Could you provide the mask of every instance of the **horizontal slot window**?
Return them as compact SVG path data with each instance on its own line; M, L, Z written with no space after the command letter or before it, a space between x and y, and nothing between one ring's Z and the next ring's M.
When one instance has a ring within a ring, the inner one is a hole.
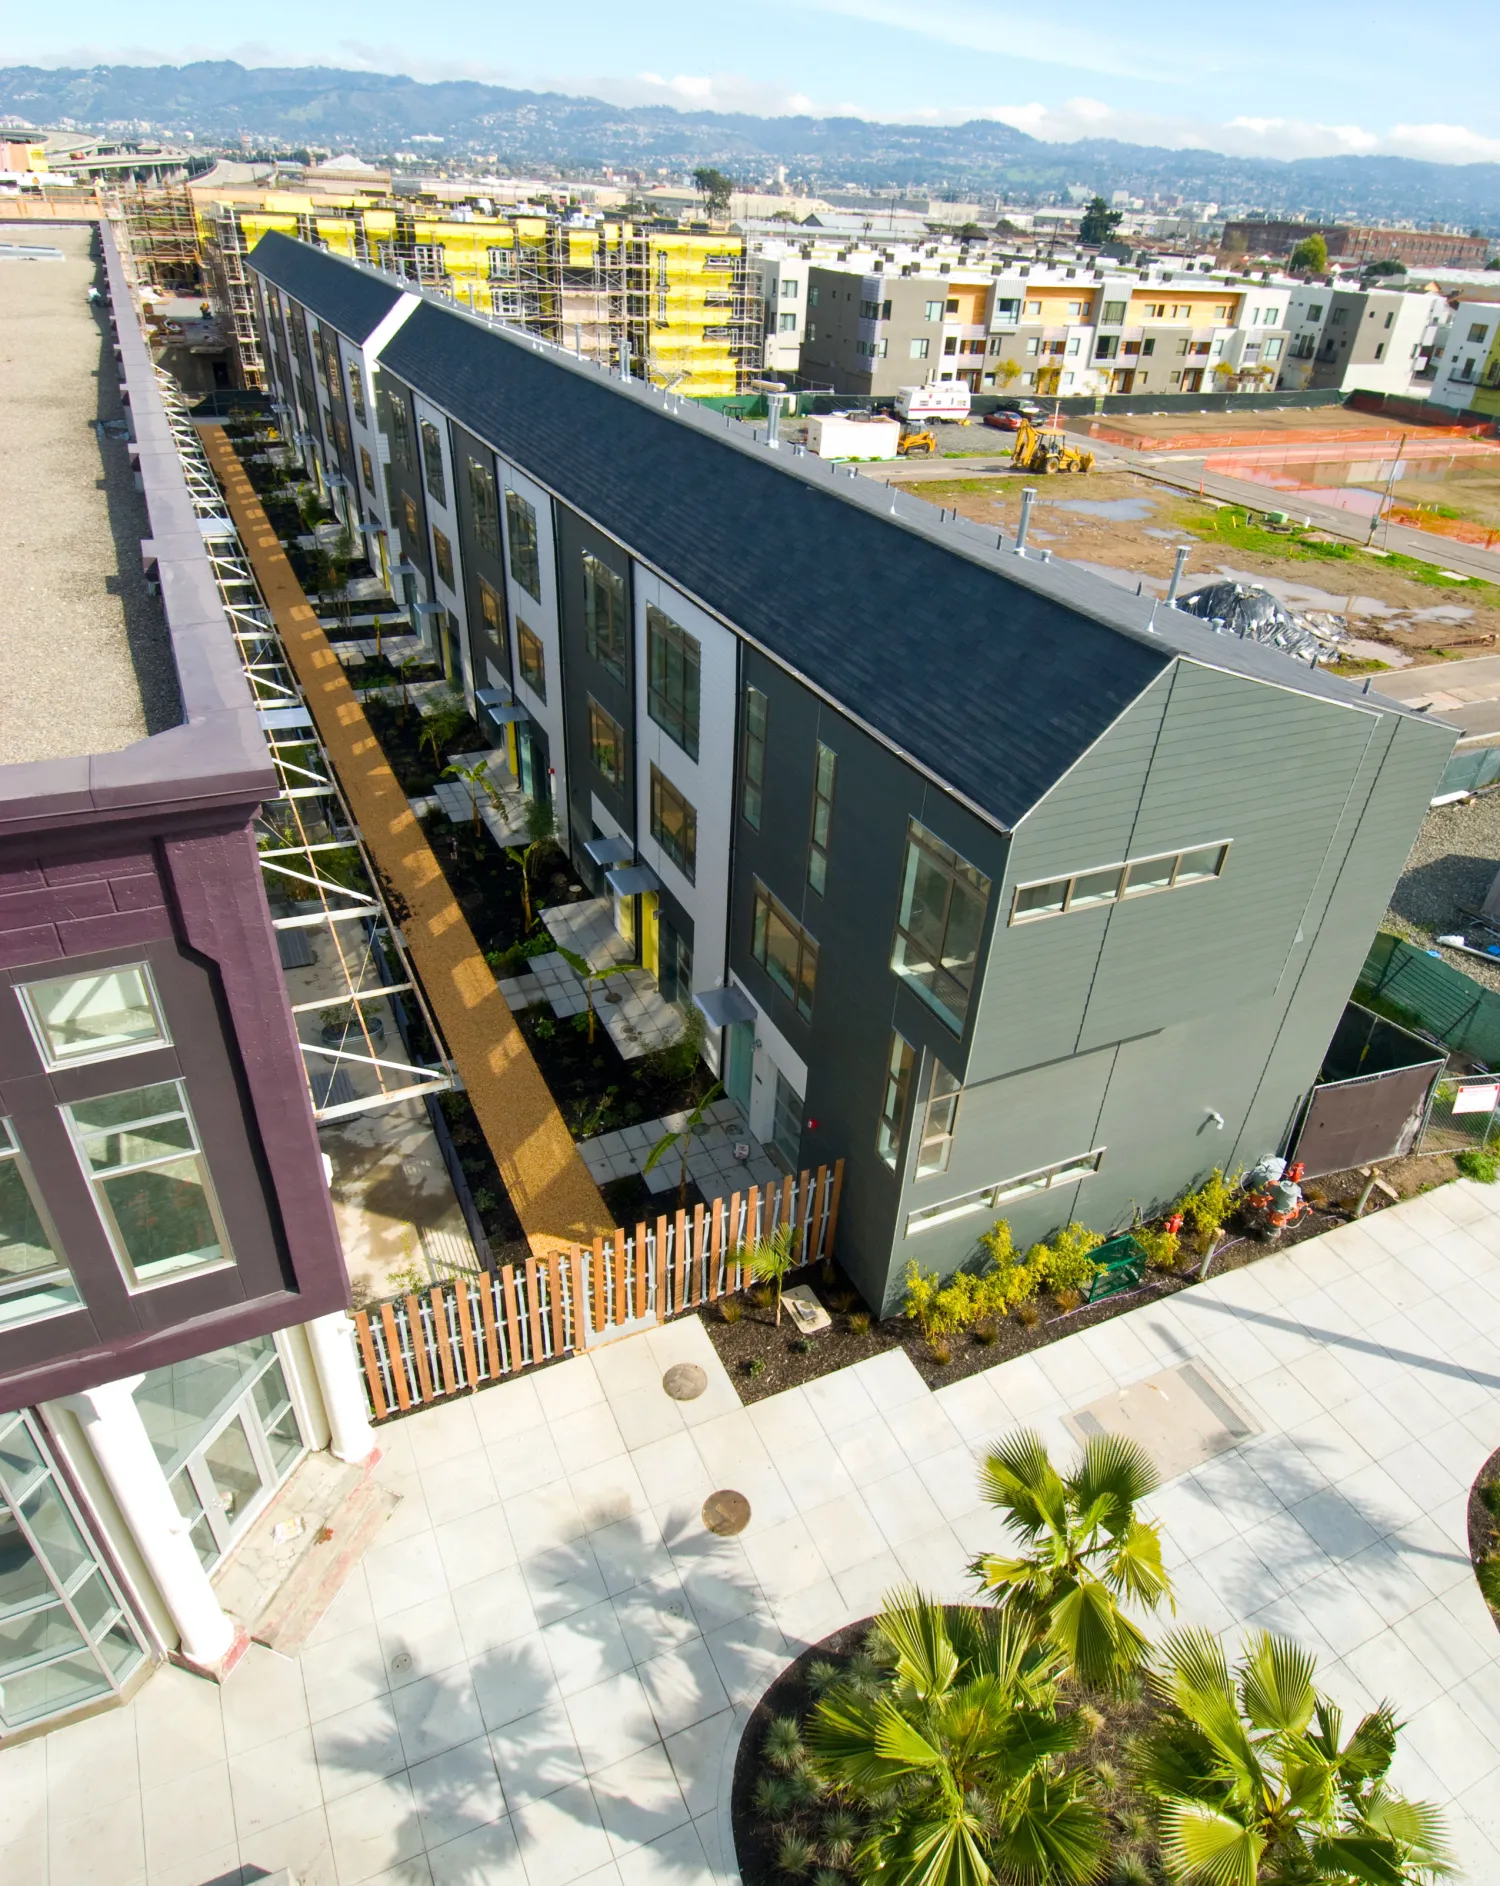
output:
M1012 925L1079 909L1100 907L1130 898L1210 880L1222 875L1230 847L1229 840L1169 854L1161 854L1048 880L1016 886L1010 919Z
M908 1236L973 1213L992 1210L1003 1204L1078 1181L1098 1172L1105 1149L1099 1148L1086 1155L1077 1156L914 1211L907 1216L906 1232Z

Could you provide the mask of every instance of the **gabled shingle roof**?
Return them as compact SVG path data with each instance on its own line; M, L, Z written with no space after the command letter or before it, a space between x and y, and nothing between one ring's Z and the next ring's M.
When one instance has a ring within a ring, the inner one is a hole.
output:
M363 345L399 299L402 291L397 283L373 271L346 264L307 243L274 231L260 238L254 252L255 269L354 343Z
M513 329L502 330L431 298L415 309L382 350L381 364L744 634L982 813L1010 829L1178 655L1350 706L1357 696L1348 684L1142 599L1066 562L1021 562L970 527L945 525L932 507L784 448L774 453L718 414L600 370ZM263 238L251 264L336 327L350 276L384 287L374 272L280 238Z

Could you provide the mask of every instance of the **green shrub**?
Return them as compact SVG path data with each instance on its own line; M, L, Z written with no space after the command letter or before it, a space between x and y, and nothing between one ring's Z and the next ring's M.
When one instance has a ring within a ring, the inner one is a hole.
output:
M871 1326L871 1315L865 1311L858 1311L850 1314L848 1320L848 1326L851 1333L861 1335L868 1333Z
M1469 1149L1456 1154L1455 1165L1463 1176L1480 1183L1493 1184L1500 1179L1500 1155L1487 1150Z
M1037 1244L1027 1255L1027 1264L1035 1270L1038 1283L1055 1294L1072 1293L1080 1296L1088 1290L1100 1268L1090 1253L1104 1242L1102 1235L1075 1222L1070 1223L1055 1234L1050 1244Z
M1185 1193L1176 1206L1199 1239L1207 1238L1223 1226L1232 1214L1238 1199L1238 1175L1228 1178L1221 1169L1216 1167L1197 1189Z
M1161 1229L1142 1227L1132 1231L1131 1235L1146 1253L1149 1264L1155 1268L1170 1272L1177 1268L1179 1260L1179 1234Z

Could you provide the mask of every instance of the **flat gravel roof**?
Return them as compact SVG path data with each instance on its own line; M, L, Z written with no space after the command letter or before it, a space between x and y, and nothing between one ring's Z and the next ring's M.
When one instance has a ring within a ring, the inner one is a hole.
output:
M105 311L90 306L86 290L100 281L88 227L0 222L0 242L48 243L63 250L63 261L0 261L0 604L0 765L117 751L181 720L177 677L162 607L143 577L140 542L151 535L144 501L136 491L123 429L108 437L97 422L124 418Z

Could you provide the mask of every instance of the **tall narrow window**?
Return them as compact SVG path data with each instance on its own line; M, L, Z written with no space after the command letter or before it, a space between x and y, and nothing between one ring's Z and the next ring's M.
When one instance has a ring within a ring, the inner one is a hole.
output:
M698 759L699 709L701 653L699 642L653 605L647 611L648 657L648 714L694 761Z
M361 445L359 452L359 456L361 471L361 477L364 487L371 495L375 495L377 490L374 473L373 462L369 450Z
M97 1208L129 1285L141 1288L232 1262L227 1241L182 1082L170 1081L74 1104L62 1110L92 1188Z
M415 469L410 417L404 394L393 390L388 401L392 458L397 465L408 472Z
M588 701L591 755L601 775L613 786L623 785L625 773L625 733L622 725L590 696Z
M499 592L481 577L478 583L481 616L485 631L493 644L502 667L508 666L508 655L504 605Z
M471 457L468 461L469 487L476 539L480 548L497 559L501 556L500 530L497 489L494 471Z
M434 529L433 534L434 563L437 576L451 591L455 586L455 572L451 544L444 532Z
M25 984L17 990L45 1065L50 1069L74 1066L170 1045L148 965L141 963Z
M695 879L696 857L696 810L667 778L653 765L650 770L650 827L652 836L691 883Z
M536 509L518 492L508 488L505 495L509 550L509 566L513 579L536 601L541 601L540 566Z
M892 966L955 1033L962 1033L968 1012L991 881L917 821L910 819Z
M367 414L362 364L357 361L350 361L348 367L348 378L351 407L356 421L362 426L367 425Z
M427 489L432 498L437 504L446 506L446 489L440 433L438 427L430 421L423 420L420 425L420 431L424 476Z
M625 579L589 551L582 552L584 590L585 639L588 650L616 679L624 681L627 661L627 600Z
M832 749L820 742L817 745L807 871L809 885L820 895L825 893L837 759Z
M959 1096L961 1091L959 1081L938 1061L934 1058L930 1064L924 1097L922 1123L916 1166L917 1177L946 1172L951 1154Z
M742 812L747 823L758 831L761 825L766 758L768 699L760 690L749 686L745 691L744 722Z
M9 1122L0 1118L0 1330L29 1322L75 1307L82 1300L42 1206Z
M405 541L405 547L409 550L419 544L421 531L420 513L415 499L408 493L403 493L401 498L402 510L402 528Z
M778 989L794 1002L803 1019L811 1019L818 963L818 946L786 908L757 880L754 885L752 954Z
M523 621L517 620L517 646L521 678L545 702L546 696L545 650L540 639Z
M897 1032L893 1032L887 1064L883 1102L877 1136L877 1149L882 1160L894 1169L898 1164L909 1102L911 1075L915 1057L913 1047Z

